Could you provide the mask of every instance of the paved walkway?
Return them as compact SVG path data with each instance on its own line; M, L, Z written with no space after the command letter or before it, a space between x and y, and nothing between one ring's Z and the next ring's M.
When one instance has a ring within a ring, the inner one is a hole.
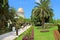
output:
M16 36L16 31L13 31L2 35L0 35L0 40L13 40L17 37L19 36ZM18 35L20 35L21 34L29 28L32 26L30 25L28 25L22 29L19 29L18 31Z

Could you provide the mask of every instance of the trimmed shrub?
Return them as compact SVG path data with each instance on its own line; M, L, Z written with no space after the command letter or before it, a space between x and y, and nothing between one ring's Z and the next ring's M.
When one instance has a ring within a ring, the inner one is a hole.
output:
M28 31L27 29L27 33L23 36L22 40L33 40L34 38L34 29L31 27Z

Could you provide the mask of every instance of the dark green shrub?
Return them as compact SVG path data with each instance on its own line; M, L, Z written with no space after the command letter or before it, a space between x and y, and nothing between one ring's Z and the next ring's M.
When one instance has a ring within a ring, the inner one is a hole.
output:
M60 24L57 24L58 28L59 33L60 31Z
M1 29L0 30L0 35L11 31L9 28L5 27Z

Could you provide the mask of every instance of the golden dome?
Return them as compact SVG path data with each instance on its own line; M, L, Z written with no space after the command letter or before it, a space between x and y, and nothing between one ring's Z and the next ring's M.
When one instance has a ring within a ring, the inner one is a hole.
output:
M23 9L24 8L20 8L19 7L18 12L24 12Z

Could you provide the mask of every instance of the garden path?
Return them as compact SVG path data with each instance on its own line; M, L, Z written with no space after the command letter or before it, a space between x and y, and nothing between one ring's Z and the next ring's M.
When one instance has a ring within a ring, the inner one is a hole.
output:
M20 35L29 28L32 26L30 25L25 26L22 30L22 28L18 30L18 36L16 35L16 31L14 31L1 35L0 36L0 40L13 40Z

